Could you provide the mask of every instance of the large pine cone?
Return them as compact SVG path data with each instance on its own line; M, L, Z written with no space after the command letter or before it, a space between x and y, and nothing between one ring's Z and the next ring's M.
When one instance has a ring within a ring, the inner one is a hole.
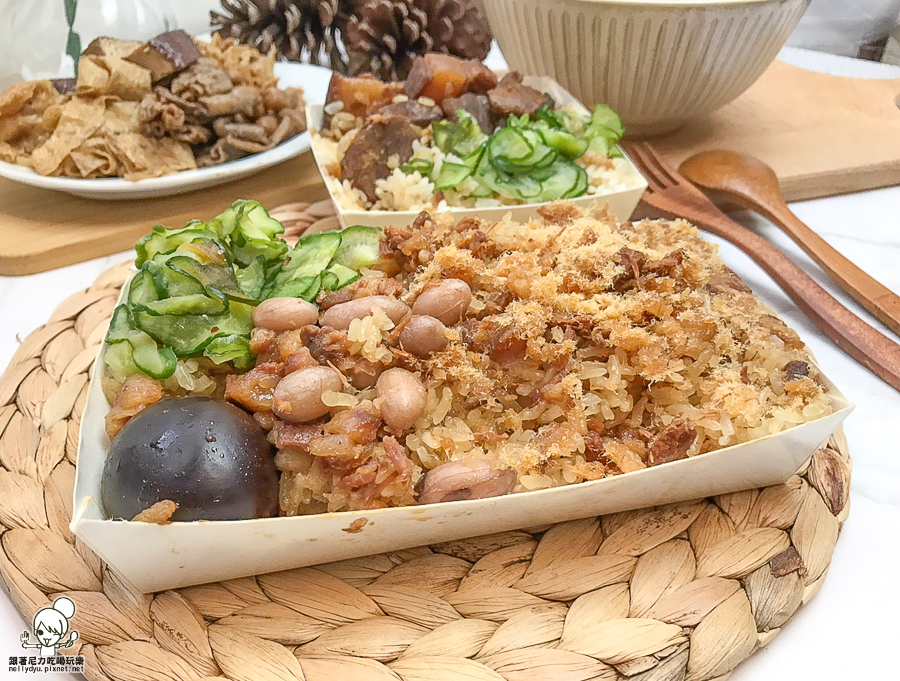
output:
M415 0L415 4L424 11L428 19L428 31L434 42L433 51L442 52L463 58L483 60L489 52L492 36L487 20L480 3L475 0Z
M383 80L405 80L415 57L431 51L441 52L468 59L483 59L488 53L492 37L485 16L474 0L342 0L339 20L347 53L349 72L354 75L370 73Z
M340 66L340 55L335 45L336 19L338 11L339 0L221 0L223 12L211 11L210 16L213 29L222 36L235 38L242 43L248 44L267 54L274 47L279 58L298 62L304 57L314 63L331 62L333 66Z
M358 8L358 13L350 17L343 34L348 60L349 72L354 75L370 73L383 80L401 80L405 78L416 56L431 51L434 42L427 30L428 18L424 12L416 6L414 0L367 0Z

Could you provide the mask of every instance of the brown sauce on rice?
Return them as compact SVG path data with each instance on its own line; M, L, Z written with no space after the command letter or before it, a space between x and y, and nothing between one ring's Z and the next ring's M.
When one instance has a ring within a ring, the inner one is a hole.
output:
M424 488L431 500L464 499L594 480L658 465L755 439L831 413L830 400L799 338L720 261L715 246L700 238L695 228L681 220L617 224L605 210L590 214L562 201L545 207L527 224L421 215L413 226L386 228L382 251L389 265L321 301L323 311L370 295L389 296L415 309L420 295L442 280L461 280L471 291L471 301L459 321L444 319L446 341L424 357L408 351L399 340L407 320L396 322L379 310L339 330L314 325L281 333L255 329L253 337L258 367L227 379L224 397L253 412L278 450L276 462L281 471L280 509L283 516L414 504ZM340 375L342 388L321 393L329 413L304 423L290 423L274 413L272 395L283 378L311 366L329 366ZM413 373L424 389L424 406L411 427L389 427L382 407L392 394L379 394L374 383L391 368ZM423 480L423 475L451 461L444 474Z

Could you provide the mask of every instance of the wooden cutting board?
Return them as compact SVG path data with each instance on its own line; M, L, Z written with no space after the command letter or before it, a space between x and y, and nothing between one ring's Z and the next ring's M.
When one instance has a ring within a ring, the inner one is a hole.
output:
M776 61L754 85L736 100L706 118L690 122L672 134L650 140L675 166L693 154L710 149L723 148L752 154L769 164L779 177L783 193L789 201L821 197L900 184L900 79L875 80L848 78L817 73Z
M191 219L209 219L216 216L237 199L254 199L269 207L301 201L313 202L328 198L328 193L310 152L251 176L215 187L166 198L120 201L91 200L22 185L0 178L0 275L21 275L37 273L129 249L157 223L172 227L181 226Z
M776 61L757 82L737 100L707 118L691 122L668 136L656 138L653 142L675 165L697 151L721 147L751 153L761 158L774 168L790 201L900 184L900 80L862 80L818 74ZM210 189L164 199L114 202L89 200L24 186L0 179L0 275L19 275L39 272L128 249L156 222L175 227L192 218L209 219L239 198L254 198L271 207L288 202L320 200L328 195L309 153L251 177Z

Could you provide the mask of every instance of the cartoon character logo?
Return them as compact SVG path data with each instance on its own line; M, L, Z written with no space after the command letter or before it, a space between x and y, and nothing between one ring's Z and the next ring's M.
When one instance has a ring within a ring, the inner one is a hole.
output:
M73 630L66 641L61 640L69 631L69 621L75 614L75 605L73 601L65 596L56 599L51 607L43 608L35 614L33 622L33 633L38 640L38 644L29 644L29 632L23 632L21 636L22 648L39 648L41 657L54 657L58 648L67 648L73 645L79 637L78 632Z

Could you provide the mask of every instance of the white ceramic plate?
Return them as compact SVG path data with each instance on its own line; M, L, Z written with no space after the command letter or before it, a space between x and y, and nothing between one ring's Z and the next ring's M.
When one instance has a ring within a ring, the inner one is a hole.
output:
M41 176L30 168L0 161L0 176L19 183L67 193L86 198L105 200L118 200L163 197L192 191L217 185L247 176L306 152L310 147L309 132L304 132L270 150L216 166L183 171L159 177L133 181L116 178L83 179ZM274 65L280 87L303 87L306 104L320 104L324 102L332 72L327 68L306 64L279 62Z

